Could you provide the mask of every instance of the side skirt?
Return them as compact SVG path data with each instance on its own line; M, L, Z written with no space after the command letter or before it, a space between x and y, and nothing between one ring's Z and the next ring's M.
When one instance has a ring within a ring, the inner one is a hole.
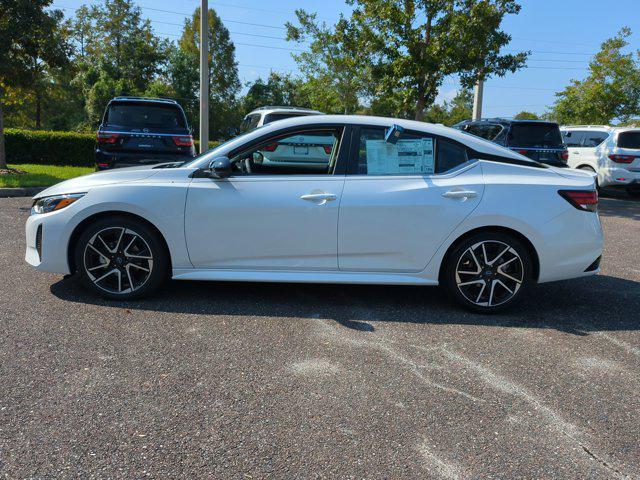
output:
M215 269L173 269L173 280L233 281L266 282L320 283L374 284L405 285L438 285L438 281L424 278L415 275L395 273L347 272L307 271L232 270Z

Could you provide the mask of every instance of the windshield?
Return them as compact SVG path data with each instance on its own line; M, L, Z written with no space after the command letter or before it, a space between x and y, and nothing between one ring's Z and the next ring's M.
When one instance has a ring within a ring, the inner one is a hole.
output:
M562 147L563 143L558 124L546 123L525 123L521 124L513 123L508 135L508 145L512 147L554 148L558 148Z
M170 105L148 104L112 103L108 108L104 121L104 125L112 127L136 129L140 129L145 128L159 130L185 129L186 127L184 116L178 107Z

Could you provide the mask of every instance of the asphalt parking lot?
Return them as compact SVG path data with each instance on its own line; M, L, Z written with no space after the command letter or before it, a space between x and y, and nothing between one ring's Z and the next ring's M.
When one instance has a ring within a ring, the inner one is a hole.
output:
M600 211L607 239L601 276L536 286L523 306L503 316L486 317L463 312L436 288L326 285L199 283L170 282L155 298L128 304L109 303L87 293L72 279L37 272L24 263L23 230L30 198L0 199L0 473L6 478L177 478L501 478L640 478L640 204L619 195L601 200Z

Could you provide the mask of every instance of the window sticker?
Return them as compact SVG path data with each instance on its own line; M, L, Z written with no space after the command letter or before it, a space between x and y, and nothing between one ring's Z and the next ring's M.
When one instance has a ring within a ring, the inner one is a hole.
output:
M422 138L420 139L400 139L395 145L382 140L366 140L365 145L366 150L367 170L369 175L417 174L430 174L435 172L433 138Z

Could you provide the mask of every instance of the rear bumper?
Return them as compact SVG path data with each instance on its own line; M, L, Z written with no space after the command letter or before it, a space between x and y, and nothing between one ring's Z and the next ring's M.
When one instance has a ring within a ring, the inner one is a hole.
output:
M599 169L598 176L599 185L603 187L608 186L630 186L628 185L640 186L640 172L636 172L630 171L624 168L609 166L604 166Z
M576 209L566 211L553 219L544 226L541 237L542 244L536 245L539 255L540 266L539 283L587 276L599 273L600 267L598 259L602 255L604 239L601 224L597 213L583 212Z
M105 170L113 168L119 168L171 162L186 161L193 159L193 155L186 153L137 153L127 152L107 151L97 147L95 153L96 166L97 170Z

